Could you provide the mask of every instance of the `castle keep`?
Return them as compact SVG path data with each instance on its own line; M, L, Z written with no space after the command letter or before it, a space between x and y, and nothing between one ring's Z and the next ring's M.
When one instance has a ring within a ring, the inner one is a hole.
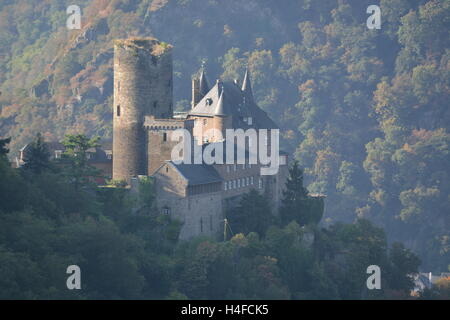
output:
M172 95L173 86L172 75L172 47L155 39L128 39L115 41L114 46L113 164L112 175L113 179L124 180L132 185L139 176L153 176L156 185L158 209L183 223L180 238L185 239L198 235L217 236L223 229L224 215L227 207L234 206L242 195L254 188L267 196L274 208L278 207L287 176L287 155L280 152L280 166L277 174L264 176L260 174L261 165L248 163L240 164L199 164L179 163L171 159L172 150L178 142L171 140L176 129L186 129L192 137L192 144L204 148L212 143L224 143L225 129L265 129L269 131L279 128L254 101L249 72L246 71L242 86L237 81L229 82L218 80L212 86L208 83L203 68L198 76L192 80L192 106L190 111L174 117ZM269 138L265 143L271 145Z

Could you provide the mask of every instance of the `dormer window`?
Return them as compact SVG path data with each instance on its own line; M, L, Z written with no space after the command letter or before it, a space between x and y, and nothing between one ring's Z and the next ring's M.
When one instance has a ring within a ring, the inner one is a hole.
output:
M208 106L212 105L213 101L211 98L207 98L206 101L206 105Z

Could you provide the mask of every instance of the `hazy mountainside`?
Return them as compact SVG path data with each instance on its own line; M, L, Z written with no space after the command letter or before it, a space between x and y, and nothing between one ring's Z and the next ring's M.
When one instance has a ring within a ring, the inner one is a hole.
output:
M68 1L4 1L0 2L0 137L13 136L12 155L38 131L48 139L61 139L65 133L80 132L111 138L112 76L112 39L134 36L153 36L174 45L174 99L178 109L189 108L191 76L205 59L210 84L219 76L229 79L241 78L247 62L252 73L254 92L260 106L272 116L283 130L282 147L294 155L305 169L310 192L327 193L325 217L328 223L339 220L352 221L357 217L369 218L385 228L390 240L402 240L422 256L424 270L444 271L450 263L450 133L449 85L450 57L450 0L381 0L382 30L369 30L366 26L367 8L374 1L302 0L277 2L272 0L222 1L209 0L77 1L82 10L82 30L67 30L66 25Z

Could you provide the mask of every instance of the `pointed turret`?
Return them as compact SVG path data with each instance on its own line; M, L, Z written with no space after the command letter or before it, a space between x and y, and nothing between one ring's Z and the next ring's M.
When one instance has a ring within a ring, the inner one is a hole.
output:
M214 114L216 116L226 116L224 109L223 97L224 93L224 90L223 87L218 101L217 104Z
M214 128L220 132L220 135L217 135L217 131L214 131L214 136L212 141L216 142L223 141L226 133L226 129L231 128L231 116L225 112L224 95L224 91L225 91L223 87L221 87L220 95L214 112ZM220 83L216 84L219 86Z
M199 79L199 89L201 97L202 99L209 91L209 86L207 82L206 76L204 71L204 67L202 67Z
M242 86L242 90L246 95L248 98L253 99L253 95L252 90L250 79L250 73L248 68L247 66L246 70Z

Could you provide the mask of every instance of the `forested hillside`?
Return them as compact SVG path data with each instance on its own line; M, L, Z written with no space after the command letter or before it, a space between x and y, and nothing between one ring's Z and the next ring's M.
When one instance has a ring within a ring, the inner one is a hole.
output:
M155 189L152 178L141 179L136 193L117 186L100 187L86 179L87 174L94 175L95 168L85 162L86 151L97 141L82 135L67 135L63 142L67 149L60 160L49 161L49 151L39 134L33 141L24 166L18 169L11 168L6 158L8 140L0 140L0 299L389 299L410 299L410 290L414 287L412 275L418 271L420 259L398 242L388 247L384 231L363 218L352 224L335 224L326 229L318 226L323 208L311 207L303 185L302 173L297 164L293 164L283 201L284 212L289 208L289 216L282 214L282 220L272 211L266 197L253 190L244 195L234 212L226 212L235 233L228 227L220 242L215 239L200 236L188 241L177 241L181 224L155 208ZM82 271L81 290L66 290L66 267L76 264ZM381 268L380 290L369 290L367 284L367 267L374 264ZM419 298L447 298L449 280L444 279L443 290L421 292Z
M174 46L174 99L178 110L189 108L191 76L205 59L210 83L219 77L228 79L241 78L247 62L251 71L255 96L258 102L282 128L282 145L304 168L309 191L327 194L324 224L367 218L386 230L389 241L400 240L421 256L425 271L446 271L450 261L450 110L449 106L450 64L450 0L319 0L245 0L153 0L76 1L82 9L82 30L66 29L66 9L73 1L30 0L26 1L2 0L0 7L0 137L12 137L10 158L39 131L47 140L60 139L67 133L95 134L111 139L112 77L112 39L133 36L153 36ZM369 30L366 25L368 5L380 4L382 25L380 30Z

